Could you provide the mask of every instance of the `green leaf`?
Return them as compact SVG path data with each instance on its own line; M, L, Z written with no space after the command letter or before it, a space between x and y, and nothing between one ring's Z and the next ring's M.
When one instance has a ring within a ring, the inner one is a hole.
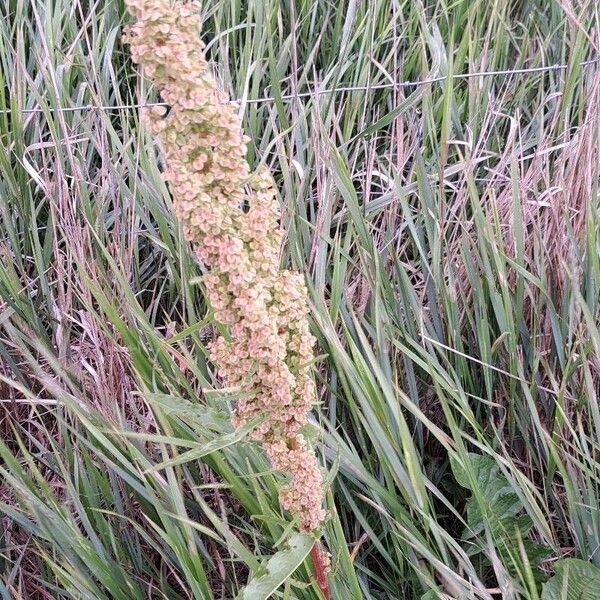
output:
M490 480L493 480L499 471L499 467L494 459L488 456L472 453L468 453L469 466L475 477L475 482L478 488L487 487ZM457 482L463 487L473 491L476 487L473 482L469 477L467 469L453 457L451 459L451 466L453 474ZM506 484L506 479L502 476L503 483Z
M548 578L541 569L542 563L552 555L552 549L527 539L522 541L518 548L517 543L508 537L503 544L499 544L496 550L499 557L505 566L507 571L513 578L518 579L523 577L524 573L528 570L528 575L535 584L540 584ZM482 564L487 568L493 568L491 560L485 559Z
M253 578L240 594L237 600L267 600L288 578L302 563L310 551L315 541L313 537L307 534L297 533L290 538L287 548L276 553L269 559L266 565L266 571Z
M491 457L469 453L468 457L473 478L470 478L466 468L455 460L452 460L452 469L457 482L462 486L474 492L467 502L467 521L470 527L463 535L463 539L470 539L482 533L487 525L496 539L511 536L517 530L524 535L531 527L531 519L526 515L517 516L523 509L523 505L510 483L500 471L499 466Z
M145 473L152 473L171 467L197 460L207 455L226 448L244 439L256 426L260 419L253 419L253 420L236 429L232 432L223 435L197 447L187 451L166 461L160 463L146 469Z
M564 559L556 563L555 574L542 588L542 600L600 600L600 569L589 562L578 559Z

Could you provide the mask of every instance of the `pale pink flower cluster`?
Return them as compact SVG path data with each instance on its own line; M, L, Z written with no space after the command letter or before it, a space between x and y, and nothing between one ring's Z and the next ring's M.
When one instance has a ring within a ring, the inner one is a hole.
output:
M177 216L183 225L186 238L194 243L198 257L209 270L204 280L215 319L227 327L228 336L216 338L211 347L211 356L226 387L240 387L241 392L233 420L237 426L256 418L260 420L252 436L262 442L274 468L290 475L292 482L279 493L282 506L297 516L304 530L316 529L324 518L322 477L315 454L308 447L301 430L317 397L311 374L314 340L308 329L307 291L301 275L279 269L282 236L279 227L280 210L271 174L264 168L252 173L245 158L248 139L241 135L241 123L235 108L217 87L208 67L199 38L200 23L198 3L193 2L172 4L171 0L126 0L127 7L138 21L127 29L126 37L134 61L142 65L171 109L156 107L144 116L152 132L160 139L166 162L165 178L169 183Z

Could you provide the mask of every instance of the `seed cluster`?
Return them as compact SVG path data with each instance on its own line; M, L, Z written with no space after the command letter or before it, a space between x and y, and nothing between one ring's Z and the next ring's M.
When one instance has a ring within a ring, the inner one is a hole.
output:
M189 241L193 242L197 255L208 270L204 280L215 318L229 333L214 340L209 351L224 385L242 390L232 421L238 426L258 417L260 422L251 435L263 444L273 467L290 475L291 483L280 490L280 504L299 518L301 529L314 530L324 520L322 478L317 459L301 432L316 397L311 370L314 340L308 329L307 291L301 274L279 269L282 235L279 226L280 209L272 177L265 167L251 173L245 156L249 139L241 134L241 123L235 107L216 85L207 64L199 38L200 24L198 3L190 2L171 4L171 0L125 0L129 10L137 19L124 36L135 62L141 64L171 110L154 106L144 117L152 133L159 137L167 166L163 177L169 183L177 216Z

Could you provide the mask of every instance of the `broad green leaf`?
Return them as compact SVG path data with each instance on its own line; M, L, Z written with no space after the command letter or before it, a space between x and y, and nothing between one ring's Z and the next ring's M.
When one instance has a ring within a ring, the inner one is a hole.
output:
M531 519L526 515L518 515L523 509L522 503L506 478L501 472L497 464L491 457L469 453L468 456L475 481L470 479L465 468L455 460L452 461L452 469L457 482L462 486L474 492L467 502L467 521L470 527L468 531L463 535L463 539L470 539L482 533L487 525L496 538L510 536L516 529L523 534L531 528Z
M267 600L294 572L302 563L310 551L315 541L313 537L307 534L297 533L290 538L287 548L276 553L267 561L266 571L253 578L239 596L237 600Z
M600 600L600 569L591 563L578 559L564 559L556 563L555 574L542 588L542 600Z

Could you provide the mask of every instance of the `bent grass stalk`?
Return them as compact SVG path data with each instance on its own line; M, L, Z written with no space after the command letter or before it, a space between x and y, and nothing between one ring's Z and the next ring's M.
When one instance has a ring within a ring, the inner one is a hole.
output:
M266 167L252 172L245 157L249 139L242 134L240 118L226 94L218 88L208 68L200 38L199 4L178 2L174 7L169 0L127 0L128 9L138 20L125 31L134 61L144 67L145 74L153 81L170 110L158 105L143 115L151 132L159 138L166 163L164 175L172 193L176 215L182 223L186 239L193 243L197 255L208 271L204 278L206 293L217 321L226 333L210 343L211 356L226 387L238 387L242 392L231 421L238 427L256 419L260 422L250 435L262 444L274 468L290 476L291 481L279 489L280 504L297 518L302 531L315 531L324 519L322 477L316 456L301 431L317 398L310 366L314 360L314 337L309 333L307 291L301 274L279 268L282 233L279 225L280 209L272 176ZM326 557L317 549L312 554L320 587L327 598Z

